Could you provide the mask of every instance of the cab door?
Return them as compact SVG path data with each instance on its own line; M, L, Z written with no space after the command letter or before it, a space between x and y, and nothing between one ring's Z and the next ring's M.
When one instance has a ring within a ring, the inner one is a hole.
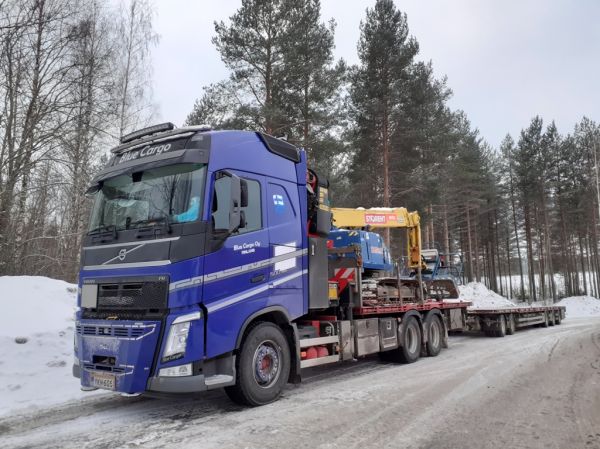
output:
M224 236L230 226L232 178L225 176L214 178L211 208L211 219L214 237L207 244L217 248L213 251L209 250L205 257L205 273L203 277L203 300L207 313L207 339L206 356L212 357L232 350L239 330L245 318L268 302L269 260L270 256L269 237L263 205L265 200L264 177L238 171L230 171L247 184L248 205L240 208L245 224L226 237L224 241L219 241L219 235Z
M304 313L304 287L303 278L307 276L304 269L306 251L302 248L302 227L297 185L293 183L274 178L268 178L267 185L267 203L270 245L273 262L270 275L271 298L273 303L282 305L293 315L300 315Z

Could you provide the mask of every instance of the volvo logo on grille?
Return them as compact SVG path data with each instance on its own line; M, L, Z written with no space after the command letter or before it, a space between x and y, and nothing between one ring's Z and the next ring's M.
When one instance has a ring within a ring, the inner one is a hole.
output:
M125 260L126 256L128 251L124 248L120 250L118 254L118 259L121 261Z

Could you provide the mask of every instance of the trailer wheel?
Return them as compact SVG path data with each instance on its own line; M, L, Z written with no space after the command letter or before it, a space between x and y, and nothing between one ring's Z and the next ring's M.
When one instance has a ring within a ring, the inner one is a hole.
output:
M561 312L559 311L557 312L555 312L555 323L556 325L560 325L561 323Z
M413 363L419 358L422 344L422 338L421 331L418 321L413 317L409 317L402 327L402 340L403 344L398 351L399 361L403 363Z
M288 343L284 334L280 328L271 322L262 322L250 329L242 344L236 368L236 384L225 388L227 395L235 402L243 405L256 406L267 404L276 400L280 395L282 390L288 379L290 370L290 352Z
M506 333L508 335L512 335L515 333L516 329L515 319L513 315L509 315L507 320Z
M497 326L494 328L489 328L485 330L485 335L489 337L504 337L507 332L506 320L504 315L499 315L497 319Z
M442 347L443 331L443 327L439 317L434 314L430 314L426 319L424 325L427 332L427 339L426 346L427 354L432 357L437 356L440 352Z
M549 327L550 326L554 326L555 324L555 314L552 310L552 312L547 312L548 318Z
M549 320L547 312L544 312L544 321L541 325L542 327L547 328L549 325Z

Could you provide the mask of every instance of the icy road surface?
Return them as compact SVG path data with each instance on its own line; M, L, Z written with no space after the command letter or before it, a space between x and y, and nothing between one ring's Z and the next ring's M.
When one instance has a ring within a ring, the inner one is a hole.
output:
M5 448L291 448L371 448L600 448L600 318L568 319L559 326L521 331L501 339L462 335L450 338L450 347L435 358L424 358L411 365L383 364L374 359L332 367L315 369L305 374L304 383L289 387L279 402L259 408L247 409L231 404L220 390L186 399L123 398L111 395L98 395L45 410L31 415L9 416L0 420L0 447Z

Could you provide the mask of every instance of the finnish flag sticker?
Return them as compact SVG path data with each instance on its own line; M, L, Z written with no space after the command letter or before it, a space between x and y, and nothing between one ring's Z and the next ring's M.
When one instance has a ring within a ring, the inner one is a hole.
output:
M281 214L283 213L285 209L285 205L283 197L283 195L278 194L274 194L272 195L274 207L277 214Z

